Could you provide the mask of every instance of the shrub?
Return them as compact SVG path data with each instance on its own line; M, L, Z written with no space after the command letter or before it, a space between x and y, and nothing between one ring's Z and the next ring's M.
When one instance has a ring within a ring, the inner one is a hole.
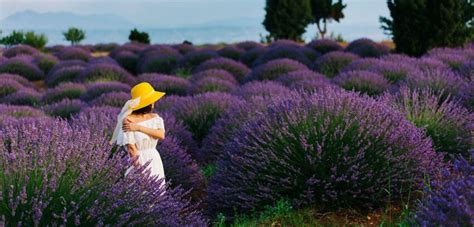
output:
M98 43L93 46L93 51L96 52L111 52L113 51L120 46L119 44L115 43Z
M277 81L288 87L295 83L296 82L306 80L316 79L323 78L327 80L324 75L321 74L310 70L302 70L300 71L294 71L280 76L275 80Z
M236 89L239 86L229 81L217 78L210 77L206 77L191 84L188 94L199 94L209 92L225 92L229 93Z
M235 46L226 46L223 48L218 50L217 53L222 57L234 60L239 60L241 56L245 53L245 51Z
M77 99L81 97L85 92L86 91L86 87L82 84L72 83L63 83L57 86L58 87L48 89L44 95L43 94L42 101L45 103L52 103L60 101L66 98L71 99Z
M336 76L342 69L350 64L359 58L355 55L350 53L348 53L336 51L324 55L315 61L315 68L316 70L330 78L332 78Z
M470 61L461 66L459 70L459 74L460 74L465 77L465 78L470 79L470 77L473 77L474 73L474 60L472 61Z
M178 63L178 68L191 70L191 71L196 67L207 60L219 57L219 56L215 51L209 50L197 50L197 51L186 53L183 57Z
M217 171L211 179L208 187L210 212L214 214L221 212L226 216L260 210L267 205L273 204L277 198L285 198L296 208L318 204L330 208L353 207L365 208L382 206L390 199L395 199L404 194L409 183L419 186L426 175L432 175L442 164L442 158L432 150L431 141L424 136L423 132L388 107L367 97L361 97L357 94L328 89L317 93L287 100L269 106L267 110L259 113L255 118L242 125L225 148L217 163Z
M131 87L127 84L126 84L119 82L116 81L112 82L98 82L91 84L87 85L86 91L84 95L80 98L86 101L90 101L98 97L103 94L111 92L124 92L129 93L131 89Z
M61 83L68 82L77 81L77 79L84 69L84 67L83 66L75 65L76 66L63 67L57 70L50 70L53 71L49 73L45 80L45 82L48 86L53 87Z
M31 59L29 59L18 57L14 58L11 58L0 64L0 73L5 73L16 74L24 77L27 79L32 81L44 79L44 73L35 65L29 61Z
M34 57L33 62L34 63L43 71L43 73L47 75L52 68L58 63L58 59L55 56L47 54L39 54L32 56Z
M435 94L429 90L411 90L406 87L402 87L399 93L395 94L387 94L381 99L390 106L405 115L407 119L415 124L416 126L425 130L427 135L432 138L435 150L441 152L445 152L453 154L463 154L466 158L468 154L464 153L473 146L472 137L471 133L474 129L473 120L474 122L474 115L462 107L452 100L448 99L443 101L440 96Z
M37 106L40 102L41 98L41 94L39 93L35 90L31 88L24 88L2 98L0 102L2 103L14 105L18 105Z
M60 69L69 67L73 66L77 66L86 67L87 65L87 63L83 61L79 60L64 60L66 61L62 61L58 62L49 72L49 76L50 75L56 72L54 71L60 70Z
M150 42L149 34L145 32L141 32L134 28L134 29L130 31L129 38L130 41L133 42L137 42L147 44L151 43Z
M357 71L365 71L369 70L374 67L374 65L380 64L384 64L380 62L384 62L384 61L378 58L360 58L353 61L349 64L347 66L343 67L343 69L338 72L340 73L344 72Z
M248 78L248 80L273 80L277 78L282 75L295 71L305 70L309 69L306 66L296 61L289 59L277 59L279 60L274 60L267 63L263 65L256 67Z
M169 55L176 56L180 57L182 55L177 50L167 45L150 45L152 46L148 46L139 52L139 56L140 60L142 60L150 56L160 56Z
M347 90L354 90L368 95L373 96L379 95L389 88L390 84L389 81L379 74L367 71L354 71L350 72L342 73L334 78L334 82L343 88Z
M17 81L12 79L7 78L3 78L3 74L4 75L3 73L1 78L0 76L0 78L2 82L0 84L0 98L7 96L14 93L19 90L21 90L24 86ZM7 75L9 75L8 73Z
M25 40L24 38L23 44L25 44L33 47L39 49L43 49L46 45L48 41L48 38L43 34L36 34L36 33L32 31L29 31L25 33Z
M171 188L180 187L186 190L190 190L193 197L197 199L201 196L204 189L204 177L201 172L199 167L191 157L184 149L179 146L179 141L172 136L167 135L165 140L160 144L158 145L157 149L159 152L162 159L167 181Z
M428 57L429 57L440 60L441 61L450 66L451 69L455 71L460 69L463 65L464 63L468 62L468 58L465 56L455 53L433 52L435 53L429 54L428 53Z
M73 27L70 27L67 31L63 33L64 36L66 40L71 42L71 45L75 45L79 44L82 40L86 38L85 31L81 29Z
M208 134L210 129L214 123L231 105L235 105L241 101L239 98L225 93L215 92L217 93L207 93L201 94L191 97L184 98L172 103L172 106L167 110L171 113L179 120L183 122L193 134L193 138L200 144L204 137Z
M243 42L237 43L235 46L246 51L248 51L252 50L256 48L261 48L262 46L263 45L257 42L251 41L245 41Z
M257 59L266 53L267 49L262 47L257 47L259 48L255 48L248 51L242 55L240 61L249 67L252 67L255 63L256 59Z
M167 137L172 136L177 144L182 148L183 148L191 155L194 160L197 156L198 147L197 143L193 140L192 134L182 122L182 121L178 120L171 114L167 112L160 113L160 115L164 120L166 129L166 133ZM167 96L163 99L169 98L174 96ZM161 99L158 104L163 103Z
M308 58L301 50L303 48L299 47L279 46L279 47L270 48L270 49L263 54L263 55L256 59L253 66L257 66L268 63L270 61L278 59L282 59L284 58L293 60L301 63L309 67L313 64L311 62Z
M24 106L8 105L0 104L0 116L5 117L10 117L18 119L23 118L35 118L37 119L46 117L46 115L42 110L28 106Z
M105 93L94 99L89 103L92 106L109 106L113 107L122 108L125 103L131 98L129 93L123 92L107 92L109 93Z
M313 62L322 55L322 54L318 52L311 48L307 47L301 47L300 50L300 52L306 56L310 61L311 62Z
M345 48L345 52L346 51L359 55L361 57L380 57L384 55L386 55L390 53L390 49L386 46L385 45L376 43L369 39L366 39L362 38L364 39L359 39L352 42Z
M187 44L183 43L181 44L173 45L172 47L175 49L179 51L179 53L183 54L184 55L186 54L197 50L198 49L191 44Z
M142 62L139 62L139 72L142 73L164 73L166 74L171 73L176 66L181 57L180 55L150 55L146 57L145 56Z
M109 55L110 57L115 58L117 54L123 51L129 51L134 53L137 54L141 51L146 48L147 45L134 42L136 43L126 43L114 49Z
M329 87L331 87L335 89L339 87L326 78L324 77L316 77L318 78L307 79L295 81L289 86L290 89L297 90L302 90L311 93L316 91L325 89Z
M211 69L203 71L193 74L189 79L190 83L194 83L200 80L211 77L211 78L215 78L231 82L237 84L238 84L238 82L232 74L225 70L219 69Z
M49 114L49 115L54 117L69 118L73 115L79 113L86 105L85 103L77 99L64 99L60 101L43 107L44 111Z
M22 55L28 55L32 56L38 53L38 50L28 45L17 45L17 46L10 48L7 49L1 54L5 57L10 58Z
M412 89L431 89L436 95L440 95L442 100L446 100L449 95L455 98L459 98L460 93L467 84L465 80L460 76L449 70L438 68L434 68L419 74L414 74L412 77L408 77L406 81L407 86Z
M9 80L13 80L19 83L25 87L34 87L33 83L25 78L19 75L14 74L0 73L0 80L5 81Z
M87 65L102 64L119 65L117 61L114 59L108 56L104 56L100 57L97 57L91 58L87 64Z
M133 84L135 82L135 78L121 67L116 65L106 64L93 64L95 65L90 65L86 67L78 77L78 81L87 82L95 82L114 81L118 81L129 84Z
M277 96L281 94L285 94L290 92L290 90L284 86L278 83L271 81L255 81L244 84L233 92L234 95L239 96L248 101L249 100L257 96L262 96L260 97L268 98L273 96Z
M111 138L111 137L116 125L116 121L117 117L121 110L121 108L117 108L108 106L89 106L82 109L81 108L81 112L73 116L69 119L70 125L76 129L85 129L98 136L101 135Z
M251 70L248 67L241 63L227 58L215 58L217 59L212 59L205 62L199 65L194 71L194 73L196 73L211 69L221 69L226 71L230 73L234 76L237 81L242 82L244 81L246 77L250 74Z
M160 74L151 73L149 74L144 74L140 75L137 79L138 82L148 82L157 90L164 92L168 95L178 95L183 96L187 95L187 92L189 88L190 84L188 80L175 76Z
M285 39L279 39L269 44L268 47L269 49L273 48L282 47L290 47L297 48L301 47L300 43L297 42L293 40Z
M114 150L108 143L108 138L85 129L77 129L70 126L65 121L24 121L24 122L9 124L1 129L1 141L12 144L8 146L1 146L0 164L3 170L2 193L7 199L2 201L0 214L5 217L6 225L16 225L20 223L30 225L39 225L43 223L50 223L54 225L142 225L175 226L189 225L204 226L208 223L186 197L187 193L179 189L166 188L160 187L161 182L145 177L144 167L127 177L122 176L129 163L121 154L114 154Z
M263 24L265 28L270 34L267 39L273 40L274 39L282 39L301 40L301 36L305 33L307 25L313 20L311 5L311 2L306 0L291 1L285 0L283 1L271 0L266 1L265 9L266 13L265 18L262 24Z
M418 203L418 207L415 213L415 220L418 225L423 226L470 226L474 225L474 222L472 218L473 197L472 193L474 190L474 179L473 175L474 159L474 151L471 150L471 157L469 161L461 157L457 160L455 160L453 170L445 168L441 179L433 182L424 199Z
M406 63L393 62L381 61L374 64L367 70L383 75L385 79L386 79L392 83L396 83L400 81L402 81L409 77L411 77L416 74L421 74L422 72L416 68L417 67Z
M92 58L91 53L83 49L76 47L67 47L62 49L61 50L58 54L57 52L57 57L61 60L81 60L86 62L90 60Z
M426 57L421 57L423 58L419 58L417 62L415 64L420 70L424 71L443 70L451 70L449 66L443 62L437 59Z
M322 54L324 54L335 51L342 51L343 49L343 47L337 42L332 40L326 39L317 39L319 40L314 40L307 44L306 46L313 49L318 52Z
M138 62L138 55L130 51L122 51L118 53L117 53L114 58L119 64L121 66L129 72L135 74L137 70L136 70Z

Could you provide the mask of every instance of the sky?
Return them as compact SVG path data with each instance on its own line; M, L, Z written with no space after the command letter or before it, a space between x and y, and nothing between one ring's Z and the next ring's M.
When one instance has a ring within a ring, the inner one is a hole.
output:
M265 0L0 0L0 19L4 18L19 11L32 10L39 12L53 12L64 11L82 15L99 14L112 14L120 16L136 24L146 27L164 28L183 27L211 23L209 24L227 25L235 23L255 24L260 27L265 15L264 7ZM329 30L342 35L356 32L363 33L367 29L367 33L380 38L384 36L380 29L379 17L389 15L385 0L344 0L347 5L345 12L346 17L338 24L334 23L329 25ZM308 30L312 31L316 28L310 27Z

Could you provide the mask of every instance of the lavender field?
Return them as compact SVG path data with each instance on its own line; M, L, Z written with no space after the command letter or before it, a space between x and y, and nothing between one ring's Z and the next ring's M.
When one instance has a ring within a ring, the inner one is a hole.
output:
M321 39L304 44L281 39L267 45L249 41L225 45L148 45L135 43L64 46L51 46L42 51L23 45L1 50L0 71L0 225L13 226L75 225L94 226L150 225L155 226L272 226L310 226L332 224L338 217L351 216L350 220L338 220L337 225L374 225L474 226L474 138L474 43L461 48L437 48L418 58L393 53L391 47L365 39L359 39L347 44ZM159 188L160 183L146 177L145 167L130 177L122 177L130 164L125 149L108 144L120 109L130 97L130 88L142 81L148 82L157 90L166 92L166 96L155 104L155 112L164 117L167 138L157 145L165 167L167 188ZM334 218L326 218L322 213L330 213Z

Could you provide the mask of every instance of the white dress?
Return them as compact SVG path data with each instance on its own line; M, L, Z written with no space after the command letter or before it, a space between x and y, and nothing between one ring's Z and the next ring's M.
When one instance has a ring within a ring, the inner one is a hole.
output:
M157 178L163 178L162 185L163 187L165 183L165 175L161 157L159 153L156 148L159 139L155 139L144 133L136 131L132 132L123 132L123 131L117 135L117 140L122 142L123 145L130 144L135 144L137 148L138 152L138 160L141 165L145 164L151 160L151 163L147 166L147 170L151 170L150 176L157 176ZM164 129L164 122L162 118L158 116L152 118L135 124L137 124L146 127L156 129ZM134 167L133 165L126 170L125 177Z

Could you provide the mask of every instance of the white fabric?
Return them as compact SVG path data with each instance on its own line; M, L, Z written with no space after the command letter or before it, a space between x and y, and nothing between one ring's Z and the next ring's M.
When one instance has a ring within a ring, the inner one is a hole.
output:
M117 136L117 141L120 141L123 145L130 144L135 144L138 150L138 160L141 165L145 165L148 161L152 161L147 167L151 172L151 176L156 176L159 178L163 178L162 185L163 187L165 183L165 175L163 166L160 154L156 149L157 144L158 140L151 137L144 133L136 131L132 132L124 132L121 129ZM162 118L158 116L149 119L138 123L136 123L145 127L156 129L164 129L164 123ZM125 177L131 170L135 167L132 165L126 170Z
M132 113L132 109L140 103L140 97L137 97L139 98L129 100L125 103L121 110L121 111L117 117L117 122L111 139L109 143L112 145L116 142L119 145L125 145L122 140L118 140L119 135L122 130L123 121L124 121L126 117ZM119 138L123 140L123 137Z

